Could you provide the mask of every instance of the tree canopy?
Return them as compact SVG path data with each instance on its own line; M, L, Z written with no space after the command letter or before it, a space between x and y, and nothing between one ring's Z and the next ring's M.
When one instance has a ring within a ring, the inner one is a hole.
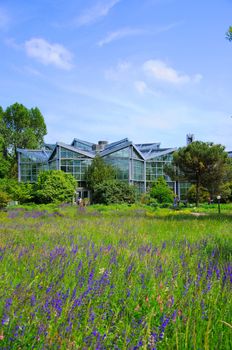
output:
M225 151L225 147L219 144L207 143L199 141L195 141L185 147L183 147L173 154L173 167L178 169L176 176L182 180L184 179L196 186L196 203L198 206L199 198L199 191L201 185L208 190L211 196L215 195L220 189L221 184L227 179L231 170L231 163L227 153Z
M93 191L94 191L96 186L100 184L104 181L107 180L111 180L115 179L116 175L116 172L114 168L110 165L106 164L104 160L99 156L96 156L93 160L91 164L88 168L86 172L86 179L87 187Z
M45 136L47 132L46 126L43 115L37 107L28 109L20 103L15 103L4 110L0 106L0 158L1 162L0 171L0 177L4 177L9 172L9 168L13 169L16 165L17 152L17 148L26 148L35 149L41 147Z
M230 41L232 41L232 27L231 25L226 33L226 38Z

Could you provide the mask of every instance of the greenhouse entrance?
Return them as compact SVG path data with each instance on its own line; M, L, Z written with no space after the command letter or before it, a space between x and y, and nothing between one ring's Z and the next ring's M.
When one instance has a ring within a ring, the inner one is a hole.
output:
M78 188L76 191L76 201L77 203L77 199L80 198L83 200L87 200L90 201L91 197L91 191L85 188Z

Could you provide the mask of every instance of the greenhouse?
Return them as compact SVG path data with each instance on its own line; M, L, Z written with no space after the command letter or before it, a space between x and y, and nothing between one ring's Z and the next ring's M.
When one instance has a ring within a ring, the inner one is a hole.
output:
M97 154L104 159L106 163L110 164L116 168L116 175L118 180L127 182L136 186L140 193L146 192L151 185L158 177L163 176L175 193L181 197L185 196L188 186L186 183L178 183L170 179L164 172L164 166L171 163L172 159L172 155L176 148L161 148L160 143L151 143L135 144L126 138L109 144L107 141L100 141L96 144L74 138L71 144L66 144L58 141L55 145L47 144L40 150L18 149L18 180L24 182L35 182L40 171L52 169L60 170L72 174L77 181L77 195L83 198L90 197L90 192L86 186L85 175L88 167Z

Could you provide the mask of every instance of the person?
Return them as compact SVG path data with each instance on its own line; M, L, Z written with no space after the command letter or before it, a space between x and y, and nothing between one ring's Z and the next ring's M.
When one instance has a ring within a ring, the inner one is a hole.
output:
M77 205L81 205L82 201L82 198L80 197L78 197L77 201Z
M173 203L174 208L175 208L179 207L180 201L179 197L176 195L174 198L174 205Z
M175 209L177 206L177 196L175 196L174 198L174 202L173 205Z

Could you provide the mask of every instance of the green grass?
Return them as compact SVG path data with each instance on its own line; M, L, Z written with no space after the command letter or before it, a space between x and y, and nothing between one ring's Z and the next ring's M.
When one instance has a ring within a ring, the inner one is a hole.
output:
M216 207L204 207L196 210L205 215L195 215L196 209L192 208L181 210L159 209L153 210L145 206L99 206L92 206L81 210L76 207L64 206L57 207L53 206L14 208L0 214L0 345L1 349L207 349L232 349L232 299L231 295L232 277L232 265L231 261L232 243L231 225L232 211L230 206L225 206L219 216Z

